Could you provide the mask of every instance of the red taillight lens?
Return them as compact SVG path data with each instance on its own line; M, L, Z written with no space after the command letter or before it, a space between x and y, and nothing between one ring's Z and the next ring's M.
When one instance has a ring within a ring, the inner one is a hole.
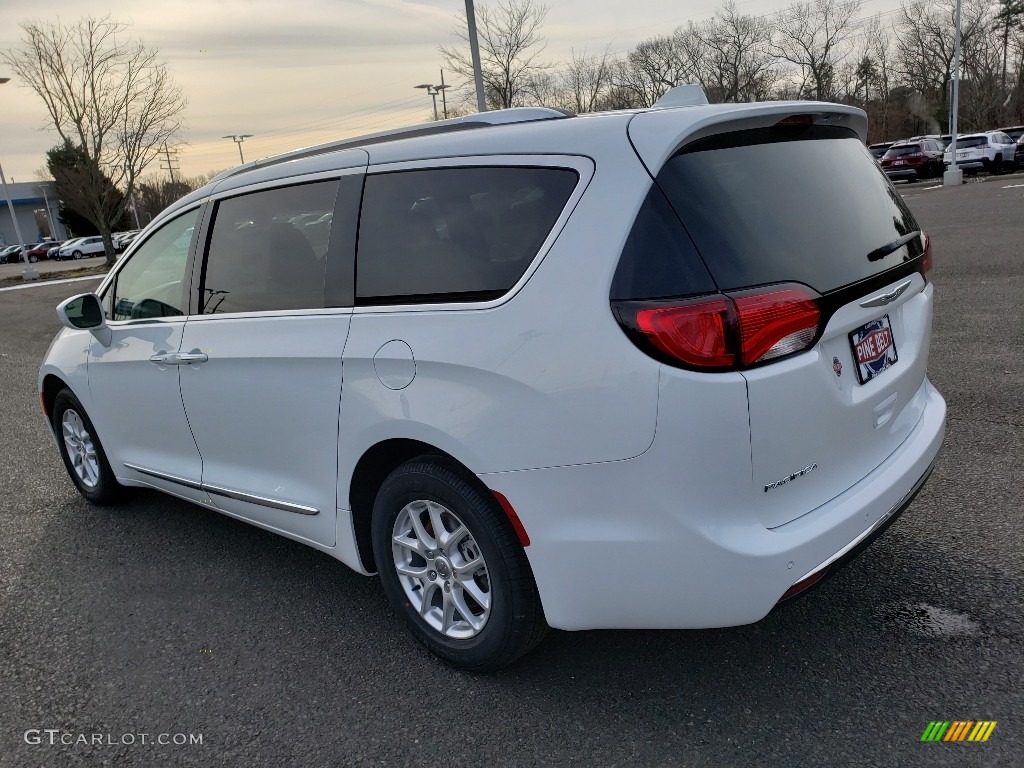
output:
M813 296L806 290L794 287L735 298L740 335L741 359L744 365L770 360L806 348L817 334L820 311Z
M661 354L688 367L709 370L726 370L753 365L807 349L817 336L821 313L817 303L817 295L805 287L793 284L704 298L676 304L647 305L625 310L620 316L622 324L638 333Z
M734 365L736 360L728 342L728 326L732 308L729 299L722 297L678 306L641 309L636 313L636 327L659 349L671 357L687 364L699 367L724 367Z
M922 265L922 271L925 275L932 270L933 263L932 247L930 238L927 234L922 232L921 237L923 246Z

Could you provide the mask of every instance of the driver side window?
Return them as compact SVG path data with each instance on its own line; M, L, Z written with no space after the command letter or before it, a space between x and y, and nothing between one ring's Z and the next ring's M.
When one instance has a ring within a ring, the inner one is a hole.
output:
M190 245L201 208L198 206L168 222L147 239L132 255L130 260L118 273L113 288L104 299L103 304L109 318L115 320L129 320L179 316L183 315L184 283Z

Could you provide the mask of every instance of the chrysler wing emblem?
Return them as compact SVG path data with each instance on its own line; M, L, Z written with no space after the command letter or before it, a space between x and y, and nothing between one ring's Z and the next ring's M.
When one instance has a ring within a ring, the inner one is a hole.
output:
M911 283L910 278L899 285L890 292L878 295L860 302L860 307L875 307L884 306L895 300L904 293Z

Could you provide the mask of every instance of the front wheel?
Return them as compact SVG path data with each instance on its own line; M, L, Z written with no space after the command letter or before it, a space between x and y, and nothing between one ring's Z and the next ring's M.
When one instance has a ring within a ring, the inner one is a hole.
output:
M37 263L38 261L38 257L33 255L29 257L29 262L32 263Z
M424 456L397 467L385 481L375 501L371 526L374 554L384 590L394 610L401 616L412 635L433 653L456 667L477 672L495 671L512 663L539 643L547 630L535 581L527 557L509 521L492 495L470 474L452 460L441 456Z
M73 252L73 257L76 261L77 260L81 259L83 257L83 253L81 251L77 250Z
M993 175L1000 175L1003 171L1003 165L1002 156L998 154L993 160L991 164L990 173Z
M102 506L113 504L122 499L125 489L116 480L96 433L95 429L80 402L69 389L65 388L59 392L54 402L52 417L52 425L57 438L61 455L69 475L83 497L95 504Z

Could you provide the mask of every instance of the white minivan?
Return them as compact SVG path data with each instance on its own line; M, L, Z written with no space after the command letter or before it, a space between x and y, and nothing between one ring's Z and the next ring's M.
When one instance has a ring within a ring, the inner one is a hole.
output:
M439 656L464 669L493 671L536 646L548 628L698 628L753 623L854 556L906 508L930 472L943 438L946 405L926 377L933 302L929 240L864 146L866 114L851 106L806 102L709 105L693 87L683 87L649 109L576 116L541 108L496 111L299 151L235 168L166 210L138 237L95 294L78 295L57 307L63 326L39 370L42 407L70 476L84 497L98 504L113 503L131 486L157 489L316 547L363 574L379 573L384 593L413 635Z

